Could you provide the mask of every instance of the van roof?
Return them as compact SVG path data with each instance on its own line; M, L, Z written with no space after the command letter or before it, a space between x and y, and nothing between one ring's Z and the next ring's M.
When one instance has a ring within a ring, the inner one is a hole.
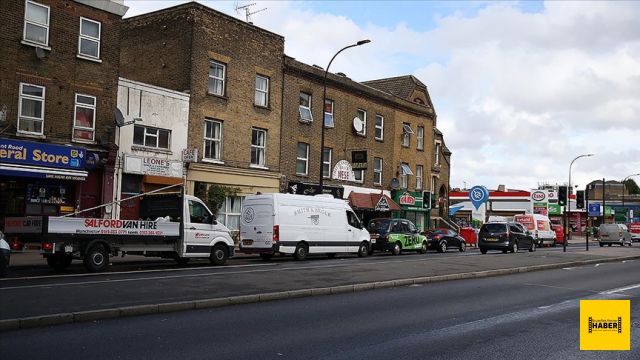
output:
M276 199L280 201L297 201L313 203L338 204L342 205L347 204L347 200L330 197L324 195L320 196L300 195L296 194L268 193L270 194L252 195L247 195L244 200L244 202L253 200L268 199L271 201L271 199Z

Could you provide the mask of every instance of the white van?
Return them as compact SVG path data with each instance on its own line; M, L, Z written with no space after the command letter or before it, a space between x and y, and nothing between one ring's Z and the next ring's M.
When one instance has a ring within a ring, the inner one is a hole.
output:
M322 195L312 196L274 193L270 194L246 196L244 200L240 224L240 251L247 254L258 253L264 259L270 259L275 253L293 254L296 259L303 260L310 254L324 253L332 257L339 253L357 253L359 257L367 256L370 248L370 235L346 201Z
M540 214L521 214L514 216L514 221L523 225L532 235L538 246L547 245L555 246L556 240L556 232L551 228L551 223L548 217Z

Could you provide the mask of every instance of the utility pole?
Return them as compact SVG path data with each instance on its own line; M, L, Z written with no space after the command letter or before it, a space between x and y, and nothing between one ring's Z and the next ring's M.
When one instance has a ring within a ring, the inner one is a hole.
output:
M605 194L605 184L606 186L605 178L603 178L602 181L603 186L602 193L602 207L603 207L602 211L603 215L602 216L602 220L601 224L605 224L606 218L606 208L605 203L606 205Z

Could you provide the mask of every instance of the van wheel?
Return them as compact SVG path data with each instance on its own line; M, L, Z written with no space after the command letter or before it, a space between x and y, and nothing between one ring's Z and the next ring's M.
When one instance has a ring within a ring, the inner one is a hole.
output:
M443 242L440 242L437 250L438 252L443 253L447 251L447 245L445 241L441 241Z
M295 259L300 261L305 260L308 254L308 246L305 244L301 243L296 246L294 254Z
M421 248L419 249L419 253L422 254L426 254L427 252L427 243L425 240L422 244Z
M220 243L218 244L217 244L212 248L211 253L209 259L212 264L216 266L221 266L225 264L228 257L228 251L226 245Z
M391 251L392 255L398 255L400 254L402 250L401 246L399 242L396 242L394 245L394 246Z
M367 256L369 252L367 243L366 242L362 242L359 247L357 255L359 256L357 257L365 257Z
M109 261L109 255L104 245L102 244L95 244L84 254L84 265L86 269L90 272L99 272L104 271L108 267Z

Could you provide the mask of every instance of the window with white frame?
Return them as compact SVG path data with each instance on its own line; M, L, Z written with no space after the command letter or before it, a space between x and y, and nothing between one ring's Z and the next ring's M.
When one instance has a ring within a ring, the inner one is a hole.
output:
M334 121L334 101L332 100L327 99L325 100L324 109L324 126L328 128L332 128L335 126Z
M139 125L134 125L134 145L138 145L147 147L151 148L166 149L170 149L170 130L143 126Z
M311 107L312 95L302 92L300 92L299 107L300 121L305 122L312 122L313 120L312 116Z
M20 83L19 105L18 128L19 133L42 135L45 109L45 87L24 83Z
M211 160L221 161L222 143L222 122L220 121L205 119L204 138L204 151L203 158Z
M251 156L251 165L255 166L264 167L266 166L266 141L267 131L263 129L252 128Z
M377 140L381 140L381 142L384 138L384 117L381 115L376 115L375 124L375 139Z
M435 192L435 188L437 183L437 176L432 176L431 179L431 191L433 197Z
M382 183L383 162L383 159L381 158L374 157L374 170L373 181L374 185L381 185Z
M301 175L307 175L308 173L309 148L309 144L303 143L298 143L297 146L296 169L296 174Z
M406 189L408 188L408 176L410 175L414 175L410 168L408 164L403 162L400 167L400 183L401 188Z
M45 46L48 46L49 32L50 10L49 6L44 5L28 0L25 3L25 9L24 28L23 39L28 42Z
M436 142L435 147L435 159L434 161L435 165L439 165L440 163L440 158L441 144L440 142Z
M255 101L255 105L263 107L268 107L269 101L269 78L261 75L256 75Z
M361 109L357 109L356 117L358 117L361 121L363 125L361 131L357 131L358 136L359 135L366 136L367 122L367 113L365 110Z
M423 166L421 165L417 165L416 168L416 175L415 173L416 179L416 190L419 191L423 189Z
M329 178L331 174L332 151L332 149L330 148L324 148L323 151L323 165L322 169L324 178Z
M403 123L402 138L402 146L405 147L409 147L410 145L410 135L415 133L412 131L410 124L406 123Z
M227 196L224 202L218 210L218 213L216 217L217 220L228 228L233 231L239 230L242 205L243 201L243 197L239 196Z
M75 94L75 113L73 133L73 139L83 141L95 141L95 128L96 106L96 97L82 94Z
M210 61L208 77L208 93L219 96L224 96L225 80L226 65L222 63L215 61Z
M417 136L416 134L417 140L417 149L419 150L423 150L424 148L424 127L422 126L418 126L417 129Z
M101 24L100 22L81 17L80 20L80 26L78 50L79 55L86 56L92 58L99 59L100 55Z
M365 174L365 170L361 169L359 170L353 170L354 174L355 182L363 183L364 181Z

